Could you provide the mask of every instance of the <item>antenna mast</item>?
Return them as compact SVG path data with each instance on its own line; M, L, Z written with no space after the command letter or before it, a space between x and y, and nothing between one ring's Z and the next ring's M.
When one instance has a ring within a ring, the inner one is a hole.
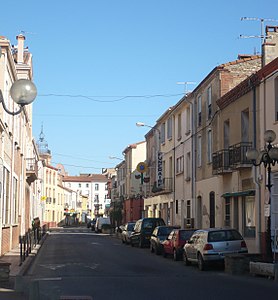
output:
M250 21L260 21L261 25L261 35L257 36L256 35L252 36L248 36L240 35L240 38L260 38L261 40L261 44L263 44L266 38L266 36L264 32L264 23L265 21L272 22L278 22L278 20L269 18L265 18L251 17L241 17L241 21L245 21L243 20Z

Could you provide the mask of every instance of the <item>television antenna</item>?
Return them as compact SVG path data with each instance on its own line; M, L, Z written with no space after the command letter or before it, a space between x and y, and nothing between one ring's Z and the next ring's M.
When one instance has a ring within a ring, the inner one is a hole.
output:
M265 21L270 22L278 22L278 20L276 19L267 18L251 17L241 17L241 21L260 21L261 25L261 34L259 35L252 35L246 36L241 34L240 37L241 38L260 38L261 40L261 44L263 44L266 38L266 36L264 32L264 23Z
M182 85L184 85L184 92L185 96L188 92L191 92L187 90L187 85L190 85L188 84L193 85L191 84L195 85L197 83L195 82L186 81L184 82L177 82L177 84Z

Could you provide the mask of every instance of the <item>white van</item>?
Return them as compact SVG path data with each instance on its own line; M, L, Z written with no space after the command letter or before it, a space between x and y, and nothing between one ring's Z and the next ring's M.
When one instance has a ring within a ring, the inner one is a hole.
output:
M96 233L101 232L102 226L104 224L112 225L111 224L110 218L106 217L98 217L96 221L95 227L95 231Z

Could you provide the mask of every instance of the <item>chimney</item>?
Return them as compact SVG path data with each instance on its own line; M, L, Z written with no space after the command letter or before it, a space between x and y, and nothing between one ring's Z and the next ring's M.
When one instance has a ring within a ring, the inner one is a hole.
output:
M263 62L262 60L263 66L264 66L269 63L273 60L278 57L278 26L266 26L266 37L263 45L262 46L262 56Z
M17 62L18 64L22 64L24 61L24 44L25 36L21 34L19 34L16 38L18 41L17 58Z

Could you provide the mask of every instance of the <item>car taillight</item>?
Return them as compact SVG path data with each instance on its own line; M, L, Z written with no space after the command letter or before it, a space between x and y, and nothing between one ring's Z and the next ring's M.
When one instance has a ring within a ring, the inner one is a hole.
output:
M247 248L246 242L245 241L241 241L241 248Z
M213 245L211 244L205 244L204 248L202 249L205 250L212 250L213 249Z

